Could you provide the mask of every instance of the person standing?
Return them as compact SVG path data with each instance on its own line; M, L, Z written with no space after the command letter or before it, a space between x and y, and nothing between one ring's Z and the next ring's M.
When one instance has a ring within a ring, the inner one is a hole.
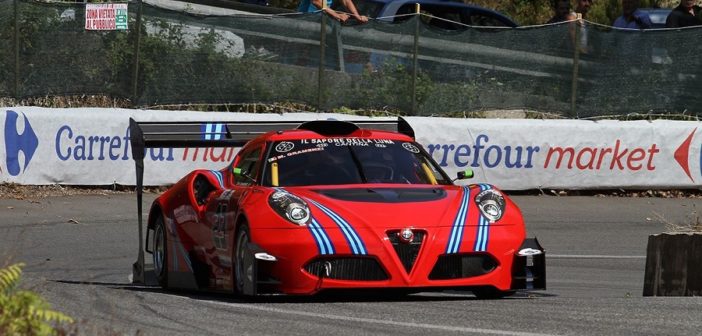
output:
M550 24L561 22L575 20L575 14L571 11L570 4L570 0L553 0L554 8L554 16L550 20L545 23Z
M321 10L338 21L342 22L346 22L351 16L361 23L365 23L368 21L368 17L359 14L352 0L341 0L342 5L348 10L351 15L331 9L333 3L332 0L302 0L298 7L298 12L309 13ZM326 1L326 5L323 9L323 1Z
M666 28L672 28L694 26L702 25L702 21L699 17L702 7L695 5L695 0L681 0L679 5L671 11L667 18L666 23Z
M575 12L580 15L583 20L586 20L587 14L589 10L593 3L593 0L576 0L577 5L576 6Z
M576 19L578 19L580 27L578 37L578 48L581 53L587 54L592 51L588 41L588 27L585 23L589 10L593 3L593 0L576 0L576 6L575 11Z
M650 29L652 25L649 15L643 12L638 9L639 4L639 0L622 0L622 15L614 20L613 26L618 28L641 29Z

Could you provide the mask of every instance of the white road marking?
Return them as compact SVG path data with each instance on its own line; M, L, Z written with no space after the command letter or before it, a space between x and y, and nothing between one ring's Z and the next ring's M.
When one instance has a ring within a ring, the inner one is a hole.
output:
M552 258L575 259L645 259L647 256L633 256L611 255L568 255L546 254L546 258Z
M342 321L364 323L368 323L404 327L428 329L443 331L460 332L493 335L535 336L552 336L555 334L534 333L526 332L491 329L449 326L432 324L394 321L335 315L301 311L259 306L248 304L243 304L202 300L214 304L226 306L234 308L250 310L257 310L272 313L287 314L308 317ZM187 297L181 297L188 300L193 300Z

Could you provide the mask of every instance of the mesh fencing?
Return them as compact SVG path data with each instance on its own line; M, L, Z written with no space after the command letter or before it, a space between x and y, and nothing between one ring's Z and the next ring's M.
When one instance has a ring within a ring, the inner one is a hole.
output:
M20 99L39 96L102 95L131 99L135 107L174 104L269 103L296 102L326 110L343 108L397 110L410 115L450 115L492 109L527 109L576 118L642 113L685 114L699 116L702 106L696 89L702 86L700 28L665 30L620 30L584 22L511 29L475 27L449 31L437 27L437 18L424 15L404 17L398 24L375 19L364 25L341 25L318 14L203 16L173 11L142 4L141 21L137 24L139 3L129 3L129 31L85 31L85 5L0 0L0 96Z

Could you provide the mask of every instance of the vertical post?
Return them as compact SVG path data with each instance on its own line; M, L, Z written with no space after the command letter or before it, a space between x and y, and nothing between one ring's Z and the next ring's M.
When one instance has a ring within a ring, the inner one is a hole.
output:
M415 25L414 44L413 56L412 79L411 83L412 87L412 98L411 115L416 115L417 109L417 94L416 85L418 69L418 47L419 39L420 17L420 4L416 2L415 7L415 19L416 27Z
M571 96L571 118L577 117L576 103L577 95L577 86L579 66L580 40L581 27L580 26L582 23L582 17L579 12L577 15L577 21L575 22L574 47L573 68L572 73Z
M334 27L335 33L338 56L338 65L339 69L341 72L345 72L345 65L344 56L343 43L341 34L342 26L337 24Z
M20 99L19 88L20 90L19 78L20 74L19 49L20 46L19 41L19 12L18 8L19 4L19 0L14 0L14 59L15 66L14 77L14 98L18 100Z
M133 265L132 274L132 283L146 283L145 270L145 264L143 234L143 218L142 214L143 208L143 187L144 165L143 161L145 156L145 142L143 132L135 120L130 117L128 130L132 153L132 157L135 162L136 174L137 211L139 242L139 248L137 260Z
M132 95L132 103L133 107L138 106L138 98L139 100L138 91L139 63L140 45L141 36L142 4L142 0L137 0L137 13L135 35L136 33L134 54L133 63L133 72Z
M143 217L142 213L143 209L143 182L144 166L143 159L135 159L135 163L137 175L136 177L137 207L138 230L139 240L139 248L137 260L133 265L132 276L132 283L146 283L145 270L145 262L143 232Z
M326 0L322 0L321 20L320 33L320 48L319 57L318 80L318 94L317 111L321 112L323 108L323 87L324 73L325 65L324 67L325 59L326 30L326 16L325 10L327 6Z

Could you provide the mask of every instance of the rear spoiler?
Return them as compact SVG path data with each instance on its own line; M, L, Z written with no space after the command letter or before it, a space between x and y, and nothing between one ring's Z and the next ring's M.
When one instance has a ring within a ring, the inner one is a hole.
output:
M139 237L139 249L138 260L133 265L133 283L145 283L144 260L142 204L145 149L150 148L222 147L242 147L249 141L258 136L269 132L294 129L305 129L327 136L348 134L358 129L371 129L398 132L414 138L415 134L412 128L405 119L398 116L397 120L352 120L348 121L328 120L300 121L218 121L140 122L130 118L129 126L132 154L136 168L136 184Z

